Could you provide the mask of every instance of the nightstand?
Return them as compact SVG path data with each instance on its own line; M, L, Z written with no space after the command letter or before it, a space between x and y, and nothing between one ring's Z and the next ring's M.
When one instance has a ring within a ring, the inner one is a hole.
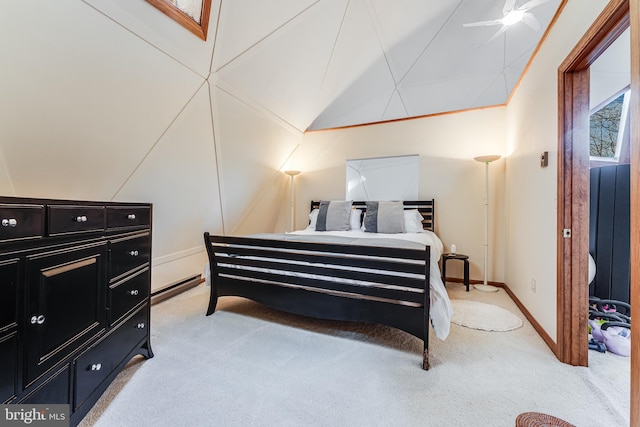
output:
M448 260L459 260L463 261L464 265L464 284L468 293L469 289L469 260L467 255L459 254L446 253L442 255L442 281L446 286L446 264Z

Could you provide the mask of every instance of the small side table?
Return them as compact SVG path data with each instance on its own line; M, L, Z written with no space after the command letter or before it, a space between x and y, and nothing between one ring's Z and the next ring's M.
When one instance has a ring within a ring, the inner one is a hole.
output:
M446 264L448 260L460 260L464 262L464 284L468 293L469 289L469 260L467 255L459 254L446 253L442 255L442 280L446 285Z

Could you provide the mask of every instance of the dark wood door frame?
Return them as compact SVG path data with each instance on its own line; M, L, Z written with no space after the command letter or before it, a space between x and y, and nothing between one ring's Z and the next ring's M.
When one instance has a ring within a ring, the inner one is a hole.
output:
M631 213L640 205L640 99L640 0L611 0L597 19L559 68L559 99L558 202L557 283L557 339L556 356L563 362L579 366L588 366L587 330L588 280L589 204L589 67L627 28L631 27L631 180ZM640 269L640 219L631 214L631 293L632 313L640 310L639 285ZM635 327L632 332L631 382L631 403L640 398L640 330ZM640 407L631 404L631 425L640 425ZM570 230L572 237L563 237L564 230Z

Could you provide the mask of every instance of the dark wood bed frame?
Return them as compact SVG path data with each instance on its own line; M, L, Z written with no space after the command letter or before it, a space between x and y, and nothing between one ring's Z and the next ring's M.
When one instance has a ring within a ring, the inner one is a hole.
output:
M211 275L211 289L207 316L215 311L218 298L222 296L241 296L286 312L322 319L369 322L398 328L423 340L423 369L429 370L428 334L429 326L430 246L423 249L404 249L376 246L308 242L260 238L211 235L206 231L204 235ZM418 209L425 219L422 227L433 232L434 200L422 201L404 201L405 209ZM353 285L352 280L372 282L374 286ZM354 202L354 207L365 209L365 202ZM304 273L304 277L291 275L286 272ZM312 210L320 202L311 202ZM406 277L406 273L411 273L414 277Z

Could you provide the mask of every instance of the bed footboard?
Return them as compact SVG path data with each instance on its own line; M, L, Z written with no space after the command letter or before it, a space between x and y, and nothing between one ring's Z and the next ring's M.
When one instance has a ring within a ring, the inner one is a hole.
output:
M398 328L423 340L423 369L428 369L429 289L430 247L420 250L358 245L308 242L246 237L221 236L204 233L211 274L211 289L207 316L215 311L218 298L222 296L241 296L283 311L316 318L376 323Z

